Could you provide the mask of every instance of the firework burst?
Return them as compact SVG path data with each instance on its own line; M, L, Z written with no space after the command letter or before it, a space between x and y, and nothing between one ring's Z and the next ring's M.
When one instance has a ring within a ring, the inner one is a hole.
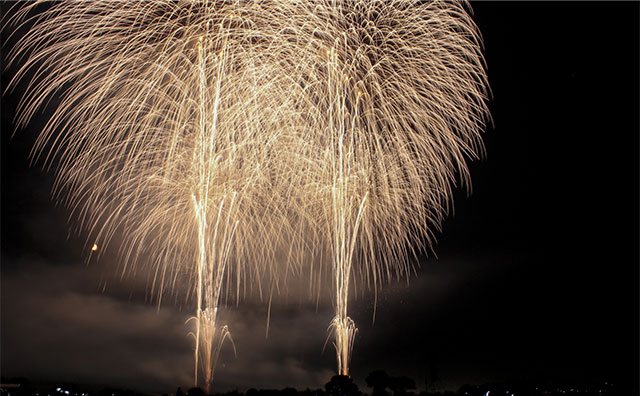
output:
M326 0L300 5L299 18L290 19L299 39L303 73L308 107L305 130L307 144L305 155L309 160L300 192L315 243L329 259L326 267L331 272L336 315L331 324L337 356L339 374L348 375L352 347L357 328L347 313L351 279L375 289L387 279L407 277L413 271L409 260L419 251L429 247L450 206L452 188L458 182L469 185L468 159L477 159L482 152L481 134L488 116L486 104L487 82L478 31L466 10L466 3L439 1L357 1L340 2Z
M108 1L90 2L33 3L18 10L11 22L32 26L9 57L21 67L11 82L30 80L27 93L20 104L18 123L23 126L55 95L60 101L34 146L34 157L44 156L44 164L57 166L55 194L70 210L91 241L106 247L116 234L122 234L122 273L144 267L150 268L152 293L157 294L159 303L166 290L175 287L180 276L186 276L193 287L186 292L195 298L195 381L197 386L199 366L208 390L221 344L231 336L226 326L219 325L218 308L223 299L238 300L247 283L258 282L265 275L278 273L267 269L289 228L285 205L292 187L289 163L298 157L286 154L297 145L288 143L299 112L289 94L291 85L300 86L288 73L295 60L288 56L289 44L275 42L284 20L277 4L264 2L215 4L205 1L156 1L150 2Z
M29 87L20 107L19 124L24 124L56 94L61 100L36 143L34 153L58 168L56 192L93 241L106 246L117 233L122 233L123 272L146 265L152 272L151 288L160 297L183 275L191 279L188 294L195 298L196 384L199 365L208 389L220 348L230 331L219 324L218 307L226 297L237 301L248 283L260 287L262 278L277 283L295 263L298 270L316 254L329 260L311 272L330 272L336 314L331 324L340 374L348 375L353 342L357 330L347 311L352 282L377 289L386 279L407 277L412 269L409 258L430 245L450 205L452 185L468 183L467 159L476 159L481 152L480 134L488 114L485 103L487 84L477 29L466 11L466 3L416 0L348 1L325 0L310 2L109 1L55 3L30 19L36 3L20 9L14 20L34 25L10 56L21 66L12 83L29 78ZM279 248L288 247L278 267L273 264ZM320 274L312 278L312 289L321 291Z

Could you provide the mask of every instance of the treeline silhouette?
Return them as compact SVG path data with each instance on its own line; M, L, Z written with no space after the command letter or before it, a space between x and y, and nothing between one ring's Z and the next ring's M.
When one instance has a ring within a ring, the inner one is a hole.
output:
M223 393L218 392L208 395L200 388L191 388L184 391L179 387L174 393L165 393L161 396L563 396L586 395L611 396L615 395L638 396L638 385L620 386L606 381L587 384L578 384L546 382L542 384L527 382L493 383L480 385L463 385L456 391L448 391L430 390L417 392L414 379L404 376L392 376L381 370L370 372L365 379L367 389L363 392L351 377L335 375L325 384L324 389L311 389L299 390L289 387L281 389L260 389L250 388L244 393L236 390ZM148 394L126 389L105 388L98 390L82 389L74 384L50 385L46 386L32 384L27 378L1 378L0 396L153 396Z

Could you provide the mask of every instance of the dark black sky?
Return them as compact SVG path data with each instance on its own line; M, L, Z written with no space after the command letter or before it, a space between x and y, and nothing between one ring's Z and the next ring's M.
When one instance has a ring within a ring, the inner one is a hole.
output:
M433 257L422 259L415 279L386 286L378 296L376 323L372 325L373 295L361 296L349 309L360 330L355 345L352 376L362 385L367 372L377 368L414 377L423 389L425 374L436 370L442 388L455 388L464 383L511 379L565 379L582 381L597 378L638 384L639 286L638 260L639 2L567 2L473 2L474 17L484 37L492 97L490 105L494 122L485 135L487 158L472 165L473 194L456 193L454 214L446 222ZM87 249L82 236L69 235L66 210L51 201L52 174L28 166L28 154L42 121L37 121L11 139L17 93L2 96L2 264L1 375L134 387L143 390L171 391L176 385L189 386L192 373L191 346L184 323L193 307L167 301L159 311L153 303L145 302L145 287L138 278L121 280L110 271L116 258L107 254L101 262L84 265ZM331 346L321 353L331 315L330 304L322 300L319 307L294 292L274 301L269 338L265 339L266 306L258 301L248 301L225 312L237 345L237 359L226 348L215 384L218 390L255 387L320 387L330 378L335 367ZM1 75L4 88L11 76L11 69Z

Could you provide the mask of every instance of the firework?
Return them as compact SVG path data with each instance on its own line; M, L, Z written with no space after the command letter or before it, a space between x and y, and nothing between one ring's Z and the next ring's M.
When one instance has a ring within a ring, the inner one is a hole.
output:
M276 3L214 3L189 1L132 2L128 1L33 3L18 10L12 22L33 25L9 57L21 67L11 82L30 80L27 92L19 107L18 124L23 125L54 96L60 100L34 146L34 156L57 168L55 196L69 207L80 228L102 247L109 245L115 235L121 234L122 272L149 267L151 290L160 300L184 276L191 280L187 294L196 298L195 331L195 382L197 386L199 366L209 390L221 344L231 336L227 327L219 324L218 307L226 299L238 300L248 283L259 282L264 274L278 274L267 269L289 228L285 205L289 200L295 155L289 155L292 126L300 114L289 94L291 85L301 85L287 74L295 60L287 55L289 44L275 42L282 24L272 20L281 13Z
M317 255L327 259L324 265L311 268L312 289L322 291L321 272L330 271L336 315L332 323L339 373L347 376L356 328L347 311L352 284L378 288L386 279L407 277L412 269L409 258L430 245L450 205L452 185L468 183L467 159L476 159L481 152L480 132L488 115L485 103L487 84L477 29L465 9L467 4L455 2L327 0L310 2L121 1L57 3L36 16L31 29L11 56L22 65L13 82L30 77L31 84L20 106L19 124L24 124L56 94L61 101L37 141L33 152L48 164L57 163L56 193L95 242L105 247L117 233L122 233L123 272L147 265L152 271L151 287L160 297L184 275L191 279L189 293L195 298L196 384L199 364L208 389L221 345L231 334L218 323L218 305L226 298L238 299L249 283L261 289L261 278L275 283ZM16 20L25 22L37 3L18 12ZM286 244L286 255L275 265L276 252Z
M324 253L331 273L336 315L331 324L340 375L348 375L356 328L347 310L352 279L376 290L386 279L407 277L412 270L410 259L419 251L429 247L450 205L452 188L458 181L468 185L469 175L466 159L477 159L482 152L481 133L488 115L486 104L487 82L478 31L465 9L466 3L439 1L373 1L357 0L341 2L326 0L300 5L299 19L290 19L299 38L303 72L308 106L305 131L307 166L299 198L307 203L304 212L314 233L311 237Z

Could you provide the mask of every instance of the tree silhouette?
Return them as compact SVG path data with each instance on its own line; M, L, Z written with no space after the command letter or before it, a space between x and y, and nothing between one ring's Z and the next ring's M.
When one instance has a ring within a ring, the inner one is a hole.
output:
M204 392L201 388L197 387L193 387L195 388L190 388L187 392L187 396L204 396Z
M388 388L392 391L394 396L405 396L408 394L408 390L413 390L417 388L414 380L406 376L394 377L389 376L384 370L374 370L365 379L368 386L373 388L372 396L389 396Z
M357 385L353 381L350 377L342 375L335 375L331 379L325 386L326 393L331 396L361 396L362 393L359 390Z
M416 389L416 385L414 380L408 377L404 376L394 377L390 378L390 387L393 392L394 396L403 396L408 394L408 390L412 390Z
M372 396L387 396L390 394L385 390L390 387L390 378L386 372L382 370L375 370L370 373L365 379L367 386L373 388Z

